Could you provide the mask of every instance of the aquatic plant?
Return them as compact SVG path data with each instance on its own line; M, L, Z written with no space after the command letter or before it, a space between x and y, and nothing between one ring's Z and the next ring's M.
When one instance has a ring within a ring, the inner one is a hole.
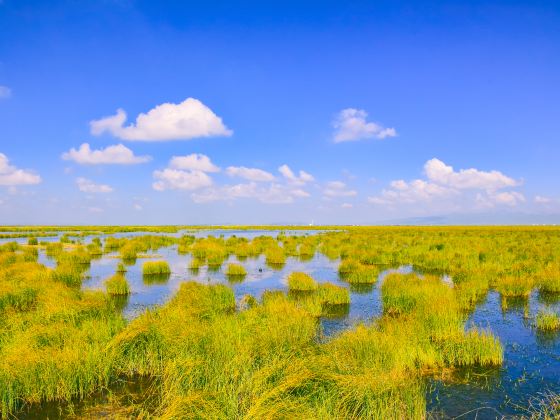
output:
M560 329L560 316L556 313L552 311L548 310L540 310L536 317L536 325L537 329L544 331L554 331Z
M230 263L227 267L225 274L229 277L242 277L246 276L247 272L243 265L234 263Z
M105 282L106 290L109 295L128 295L130 292L130 287L125 277L121 274L115 274L107 279Z
M169 264L165 261L148 261L143 264L142 268L142 272L144 276L155 275L166 274L170 274L171 270Z
M301 272L292 272L288 277L288 289L291 291L296 291L300 292L309 291L314 291L318 290L318 285L316 281L309 275L305 273Z

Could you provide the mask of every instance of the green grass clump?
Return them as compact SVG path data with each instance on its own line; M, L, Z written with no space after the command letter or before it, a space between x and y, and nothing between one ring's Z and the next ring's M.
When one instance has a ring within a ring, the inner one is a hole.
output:
M301 272L292 272L288 277L288 289L291 291L296 291L300 292L307 291L314 291L318 290L318 285L316 281L309 275L305 273Z
M117 266L116 272L119 273L126 273L128 270L126 266L121 262L119 262Z
M346 281L352 284L372 284L376 283L379 275L378 269L374 267L365 267L363 266L358 269L347 274L343 277Z
M346 259L341 262L339 266L338 270L341 275L348 275L355 272L359 271L362 267L362 265L357 261L349 259Z
M284 250L280 247L276 245L269 248L265 251L265 260L268 265L275 266L281 265L285 264L286 260L286 256Z
M560 264L549 264L544 268L540 274L539 289L540 292L552 294L560 294Z
M128 282L124 276L120 274L116 274L108 278L105 282L106 290L109 295L116 295L121 296L130 294L130 288Z
M71 264L61 264L56 267L51 273L51 278L55 281L63 283L67 286L73 287L77 287L81 286L83 278L83 271L81 268Z
M144 263L142 267L142 271L144 276L155 275L170 274L171 270L169 264L165 261L149 261Z
M35 246L38 245L38 239L35 237L29 237L27 243L27 244L31 246Z
M521 276L505 275L497 279L496 290L500 293L503 298L527 298L530 294L534 285L535 285L534 280L530 275Z
M242 277L246 276L247 272L243 265L234 263L230 263L227 267L226 272L226 276L231 277Z
M544 331L555 331L560 329L560 317L557 313L550 311L539 311L536 317L536 325L537 329Z
M318 292L320 299L324 304L331 305L346 305L350 304L350 294L348 289L344 287L339 286L329 283L324 283L319 285Z

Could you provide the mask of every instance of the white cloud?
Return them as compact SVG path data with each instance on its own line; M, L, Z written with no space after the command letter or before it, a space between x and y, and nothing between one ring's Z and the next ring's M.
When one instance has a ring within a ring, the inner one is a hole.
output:
M538 204L549 204L553 202L554 201L552 198L539 195L536 195L534 198L534 202Z
M330 198L339 197L351 197L357 195L357 191L348 189L345 183L341 181L332 181L327 183L326 187L323 192L325 196Z
M394 180L377 196L368 197L368 201L373 204L395 206L401 204L421 204L433 211L450 209L461 211L499 206L516 206L526 201L524 196L518 191L503 191L503 189L520 186L521 182L515 180L498 171L482 171L473 168L456 171L450 166L437 159L431 159L423 166L427 179L416 179L409 182L402 180Z
M475 200L476 206L479 208L487 209L488 208L493 208L497 206L505 206L514 207L526 201L524 195L518 192L514 191L498 192L489 191L485 193L477 193Z
M509 187L519 186L521 183L495 170L487 172L478 170L473 168L469 169L462 169L458 171L454 171L453 167L446 164L439 159L433 158L424 164L424 169L428 179L439 184L459 189L477 189L494 190Z
M350 203L343 203L341 206L341 207L346 209L353 208L353 205Z
M212 172L219 172L220 168L213 164L208 156L201 154L191 154L184 156L173 156L169 164L171 168L191 171Z
M299 177L288 167L289 166L285 164L277 168L283 177L291 183L298 185L303 185L306 183L314 181L314 177L308 173L302 170L299 171Z
M88 210L89 212L94 213L101 213L105 211L102 208L98 207L89 207Z
M457 193L455 190L422 180L418 179L407 183L403 180L391 181L389 189L384 189L380 196L371 197L367 198L369 202L375 204L388 204L405 203L428 202L441 198L452 196Z
M124 110L118 109L115 115L96 120L90 122L91 133L96 136L108 132L119 139L135 141L151 141L184 140L195 138L217 136L231 136L233 132L224 125L221 118L216 115L211 109L195 98L188 98L179 104L165 103L157 106L146 113L142 113L137 116L136 122L125 126L127 116Z
M12 93L11 89L9 87L0 85L0 98L7 98L11 97L11 93Z
M17 167L10 165L9 160L6 155L0 152L0 186L6 186L13 187L21 185L34 185L43 182L40 176L28 170L18 169Z
M340 142L353 141L370 138L383 139L387 137L395 137L397 134L395 128L386 128L375 122L367 122L367 111L352 108L348 108L339 112L333 122L333 126L335 130L334 135L334 142Z
M74 161L79 164L89 165L106 164L117 164L126 165L144 163L151 160L151 156L135 156L132 150L121 144L109 146L104 149L96 150L91 150L89 143L83 143L78 149L72 148L67 152L62 155L62 159Z
M143 210L143 209L142 205L141 205L137 203L136 202L133 206L134 210L139 211Z
M250 181L259 182L272 182L275 178L272 174L266 171L260 169L254 168L249 168L241 166L239 167L230 166L226 170L227 175L234 177L239 177Z
M255 182L249 182L230 186L226 185L218 188L214 188L192 194L193 201L197 203L203 203L215 201L231 201L242 198L248 199L249 198L256 199L261 202L271 204L286 204L294 202L295 198L304 198L309 196L309 193L299 188L292 188L288 186L274 183L269 185L264 186Z
M187 171L169 168L165 168L164 170L157 170L153 172L153 176L156 181L152 185L155 190L160 191L173 189L186 190L194 190L211 186L213 182L211 178L204 172L200 171Z
M111 186L104 184L96 184L91 180L84 178L80 177L76 179L76 183L80 191L88 193L109 193L113 191L113 189Z

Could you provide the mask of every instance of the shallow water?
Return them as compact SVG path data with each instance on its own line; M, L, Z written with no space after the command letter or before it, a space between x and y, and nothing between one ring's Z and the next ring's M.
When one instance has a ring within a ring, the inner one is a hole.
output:
M470 316L467 325L488 329L498 336L505 348L503 367L491 369L472 368L459 370L444 382L432 379L428 380L428 410L437 417L450 418L459 416L463 419L489 419L526 414L525 408L534 399L549 391L560 393L560 338L558 334L542 334L533 329L534 317L540 308L545 307L560 310L559 299L541 296L535 291L526 302L510 302L508 310L502 310L499 293L491 291ZM288 257L286 264L278 269L267 266L263 256L238 261L233 256L221 266L225 269L227 262L239 262L245 266L248 274L242 282L230 283L221 269L213 270L203 267L196 274L188 270L191 255L178 255L176 245L158 250L152 258L167 260L173 273L166 279L146 279L142 277L142 263L153 259L139 258L134 264L129 266L126 275L132 290L131 295L122 302L124 315L130 320L151 306L163 304L172 297L183 281L192 280L210 284L221 283L231 285L237 299L248 293L258 298L266 290L287 290L287 275L294 271L304 271L311 275L319 282L330 282L351 289L351 304L348 312L335 317L321 319L324 335L330 336L362 322L368 322L381 315L380 285L385 275L396 269L389 269L382 272L377 283L370 287L353 288L340 279L337 270L339 262L318 254L306 261ZM104 289L104 280L113 274L120 260L117 254L110 254L92 261L88 273L89 277L83 284L84 289ZM192 233L198 236L214 235L254 237L261 235L277 236L278 231L197 231ZM55 264L40 251L40 262L51 267ZM395 270L406 273L413 271L412 267L404 266ZM309 234L309 232L295 231L286 234ZM450 277L442 276L442 280L452 284ZM134 236L141 233L127 233L119 236Z

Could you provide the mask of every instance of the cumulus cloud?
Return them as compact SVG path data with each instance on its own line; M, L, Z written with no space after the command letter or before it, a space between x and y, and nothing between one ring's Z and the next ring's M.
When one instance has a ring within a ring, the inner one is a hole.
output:
M170 161L169 165L171 168L185 170L190 171L213 172L219 172L220 168L212 163L209 157L205 155L201 154L192 154L184 156L174 156Z
M76 183L80 191L88 193L109 193L114 191L112 187L108 185L104 184L97 184L93 181L82 177L76 178Z
M339 112L335 118L332 124L335 130L333 138L335 143L342 142L353 141L371 138L382 139L389 137L395 137L397 134L395 128L386 128L376 122L367 122L367 111L353 108L348 108Z
M506 189L520 186L522 183L496 170L488 171L482 171L474 168L455 171L452 166L447 165L439 159L430 159L424 166L424 171L427 179L416 179L411 181L397 180L390 182L389 188L383 189L379 195L369 197L368 201L373 204L394 206L400 204L420 204L431 206L432 210L451 209L462 211L484 207L507 206L516 206L526 201L522 193L513 190L503 191Z
M9 87L0 85L0 99L3 98L9 98L11 95L11 90Z
M266 171L260 169L254 168L249 168L242 166L239 167L231 166L226 169L226 174L232 177L239 177L250 181L259 182L269 182L274 181L275 177L270 173Z
M331 198L340 197L351 197L357 195L357 191L348 189L345 183L341 181L331 181L326 184L326 188L324 189L323 194L327 197Z
M346 209L353 208L353 205L350 203L343 203L341 206L341 207Z
M78 149L72 148L67 152L63 153L62 158L64 160L70 160L79 164L88 165L111 164L118 164L125 165L145 163L151 160L151 156L135 156L132 150L121 144L109 146L104 149L96 150L91 150L89 143L83 143Z
M439 184L458 189L479 189L494 190L509 187L515 187L520 185L520 182L513 179L505 175L498 171L494 170L487 172L478 170L473 168L454 171L453 167L446 164L439 159L433 158L424 164L424 169L428 179Z
M288 165L284 164L277 169L285 179L291 183L297 185L303 185L306 183L314 181L314 177L310 174L302 170L299 171L299 176L294 173L289 167Z
M221 119L208 107L198 100L193 98L188 98L179 104L165 103L157 106L146 113L142 113L137 116L136 122L125 126L127 115L123 109L118 109L115 115L102 118L89 122L92 135L100 135L106 132L120 139L134 141L152 141L185 140L202 137L225 136L231 136L233 132L225 126Z
M0 153L0 186L6 186L13 187L23 185L33 185L41 183L42 181L41 177L31 171L20 169L10 164L8 157L2 153Z
M549 204L553 202L554 201L552 198L544 196L538 195L537 194L534 198L534 202L538 204Z
M155 181L152 185L155 190L160 191L173 189L182 190L194 190L211 186L213 182L211 178L204 172L200 171L188 171L169 168L165 168L164 170L157 170L152 173Z
M214 188L192 194L192 199L197 203L204 203L216 201L231 201L242 198L246 199L251 198L267 204L288 204L294 202L294 198L302 198L310 196L307 192L298 188L292 188L288 186L274 183L264 186L255 182L251 182L228 186L228 185L217 188Z

